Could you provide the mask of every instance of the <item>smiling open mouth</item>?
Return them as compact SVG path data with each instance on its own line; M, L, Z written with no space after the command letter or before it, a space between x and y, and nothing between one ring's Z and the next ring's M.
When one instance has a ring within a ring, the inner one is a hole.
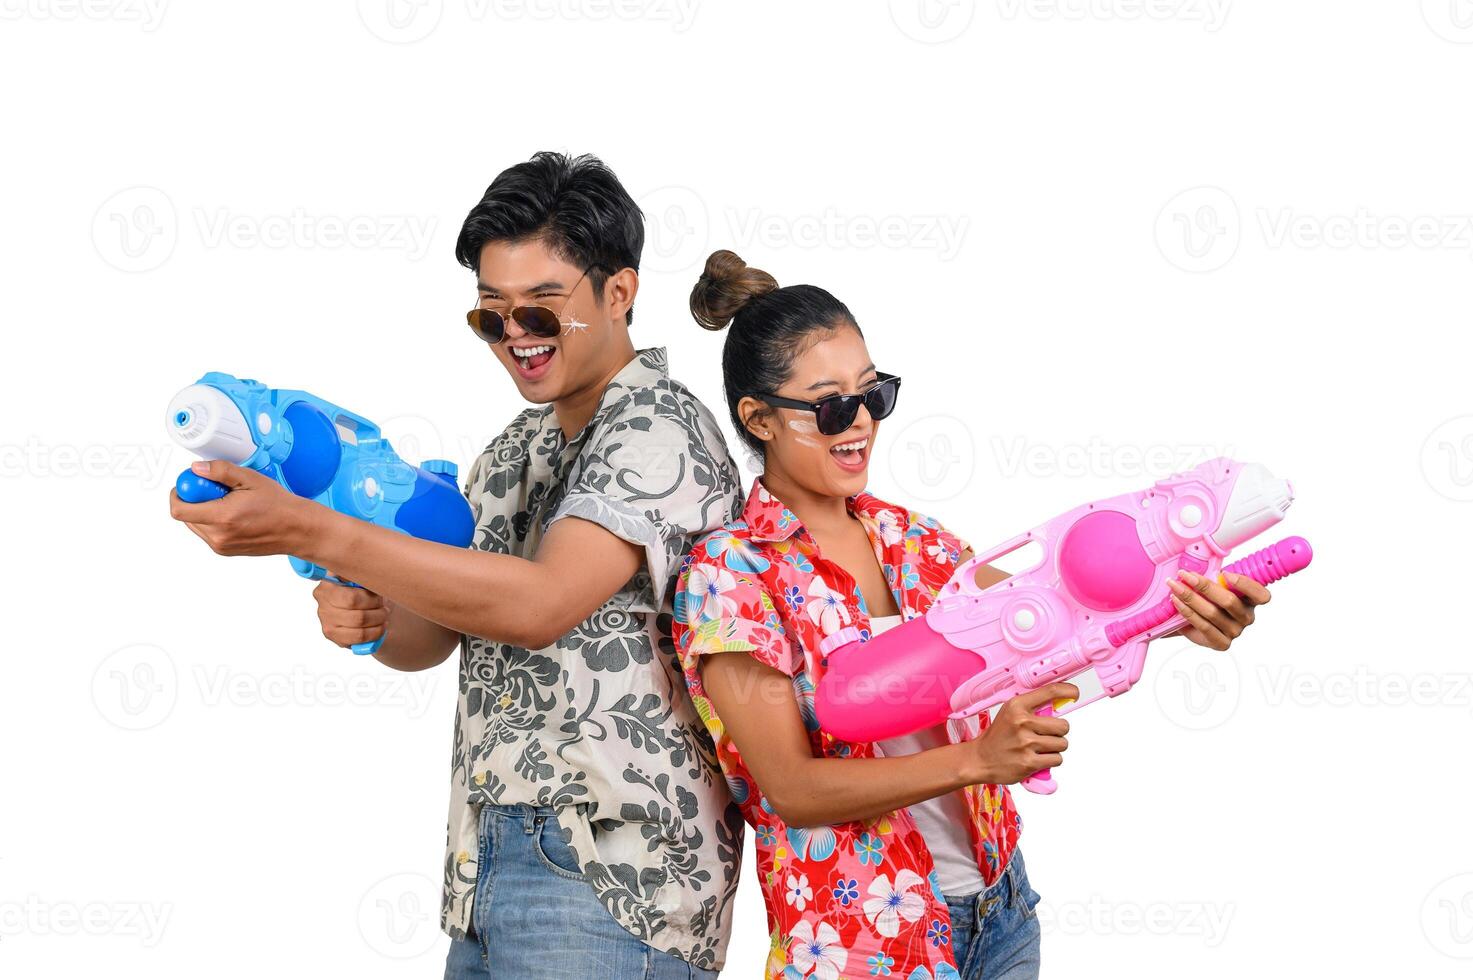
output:
M869 440L867 437L860 439L838 444L830 448L830 452L841 466L850 469L856 469L864 465Z
M527 347L515 346L509 348L510 353L523 372L530 372L535 371L550 360L557 349L550 345L536 345Z

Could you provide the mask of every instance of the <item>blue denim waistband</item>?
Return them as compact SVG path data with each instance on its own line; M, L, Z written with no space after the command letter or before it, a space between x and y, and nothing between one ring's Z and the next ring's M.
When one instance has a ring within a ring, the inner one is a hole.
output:
M531 834L538 818L557 818L557 808L551 806L522 803L500 804L481 804L480 825L484 828L489 820L496 817L522 820L526 831Z
M963 896L943 896L949 904L964 904L975 903L979 919L994 907L1012 905L1024 900L1022 894L1023 860L1020 850L1015 848L1001 876L983 891Z

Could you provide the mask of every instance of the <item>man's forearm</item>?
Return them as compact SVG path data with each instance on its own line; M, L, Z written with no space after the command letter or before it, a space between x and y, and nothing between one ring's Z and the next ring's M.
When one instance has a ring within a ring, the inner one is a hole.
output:
M547 593L538 586L543 571L533 562L511 556L429 542L319 507L314 513L298 556L325 567L338 577L360 585L446 630L524 646L541 645L541 627L535 614L533 596Z
M394 604L390 599L386 631L383 643L374 655L379 662L393 669L403 671L417 671L440 665L452 654L459 642L461 634L415 613L405 606Z

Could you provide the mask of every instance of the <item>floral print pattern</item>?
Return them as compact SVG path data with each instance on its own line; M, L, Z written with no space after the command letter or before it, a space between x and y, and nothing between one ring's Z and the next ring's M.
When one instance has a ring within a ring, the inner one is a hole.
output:
M905 808L868 822L811 828L785 826L755 782L701 685L701 655L739 650L790 676L815 757L862 758L876 755L874 745L842 742L818 727L812 697L825 669L820 642L841 632L869 639L869 613L863 597L848 572L823 557L809 532L758 479L751 488L742 517L699 541L682 565L674 607L673 637L696 708L715 740L717 755L734 799L756 832L757 867L765 897L772 948L767 963L768 980L894 975L905 980L959 977L952 953L950 917L928 848ZM903 618L922 616L968 546L930 518L862 493L848 500L849 511L863 524ZM968 834L984 884L1001 878L1022 828L1006 787L983 785L962 790L969 817ZM946 725L951 743L976 737L987 725L986 715Z

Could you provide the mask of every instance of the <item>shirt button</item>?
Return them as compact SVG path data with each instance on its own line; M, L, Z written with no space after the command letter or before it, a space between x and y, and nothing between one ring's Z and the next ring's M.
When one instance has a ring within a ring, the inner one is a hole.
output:
M500 709L505 709L510 707L514 700L507 694L503 693L496 703Z

